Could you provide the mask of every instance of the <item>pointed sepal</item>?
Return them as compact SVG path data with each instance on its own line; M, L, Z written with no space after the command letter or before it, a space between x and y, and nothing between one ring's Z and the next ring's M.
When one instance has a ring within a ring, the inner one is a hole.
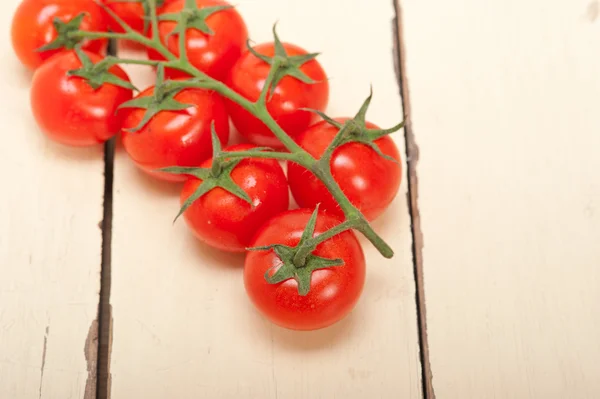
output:
M264 277L269 284L277 284L293 278L297 283L298 291L299 296L305 296L309 293L312 274L317 270L331 268L345 265L343 260L323 258L313 254L316 245L310 245L309 240L313 239L319 207L317 206L310 218L297 245L293 247L280 244L275 244L266 246L247 248L251 251L261 251L272 250L277 256L281 260L281 264L276 265L266 271ZM311 250L300 265L296 260L298 251L306 245L309 245Z
M268 250L272 249L273 251L281 261L281 264L269 269L265 273L264 277L269 284L278 284L293 278L297 282L298 292L299 296L305 296L309 293L311 280L313 272L322 269L343 266L344 262L340 259L330 259L321 257L311 254L307 257L305 265L301 267L294 266L293 260L295 253L295 248L282 245L275 245L267 247L248 248L251 250ZM274 268L278 270L273 273Z
M267 87L262 88L264 93L269 93L268 99L271 98L277 86L284 77L289 76L307 84L314 84L319 82L314 80L301 70L301 67L308 62L316 58L321 53L313 53L290 56L287 52L276 31L276 23L273 27L274 49L274 56L270 57L263 54L258 53L255 49L251 47L249 40L247 43L248 49L253 55L271 66L270 79ZM266 96L264 94L261 97L263 100Z
M210 16L218 12L234 7L230 5L206 6L198 6L196 0L185 0L184 6L182 10L176 13L166 13L159 16L159 21L170 21L178 23L169 36L180 32L184 32L188 29L195 29L207 35L214 35L214 31L209 27L206 21Z
M214 122L211 126L213 153L213 164L211 168L188 167L169 167L160 169L157 171L168 173L182 175L191 175L202 181L194 192L182 205L174 221L175 222L194 202L213 189L219 187L225 190L253 206L252 200L246 192L231 178L231 174L235 168L243 159L230 160L224 159L220 141L214 127Z
M299 242L297 246L299 247L305 244L309 240L313 238L317 220L320 204L317 204L307 223Z
M391 128L385 129L371 129L367 127L366 115L372 100L373 93L371 88L369 95L365 100L354 117L341 124L323 113L318 111L312 110L312 112L318 113L326 122L339 129L336 135L321 159L328 159L336 148L347 143L354 142L365 144L375 151L381 157L389 161L399 164L398 160L383 153L379 147L375 142L378 139L390 134L397 132L405 126L406 119Z
M341 123L330 117L323 112L319 110L308 108L300 108L300 110L315 113L325 121L331 125L339 129L341 129L343 125Z
M75 38L70 36L69 33L79 31L84 17L88 14L82 12L68 21L64 21L57 17L53 18L53 25L57 33L57 37L49 43L37 49L38 52L61 49L61 48L72 49L84 39L80 38Z
M136 132L143 128L154 116L163 111L181 111L193 106L192 104L185 104L173 99L177 92L172 92L159 99L155 96L153 97L139 97L126 102L120 105L118 109L127 108L138 108L146 110L142 119L136 127L126 130L131 133Z
M138 125L131 129L126 130L130 132L135 132L141 129L158 113L164 111L182 111L194 106L193 104L185 104L178 101L174 98L185 87L170 85L170 81L164 81L164 65L159 65L157 72L156 82L153 96L141 97L135 98L120 105L118 109L125 108L137 108L146 110L142 119Z
M81 68L68 71L67 76L75 76L83 78L94 90L96 90L105 84L109 84L132 90L137 90L135 86L130 82L119 77L109 71L111 66L110 59L108 58L96 64L93 63L88 55L80 48L76 46L75 51L77 56L82 64Z

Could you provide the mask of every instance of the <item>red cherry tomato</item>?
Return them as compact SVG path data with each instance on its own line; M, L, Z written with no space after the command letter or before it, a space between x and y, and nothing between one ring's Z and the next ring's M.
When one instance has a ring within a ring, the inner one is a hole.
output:
M382 214L396 196L401 182L402 170L400 164L400 154L393 140L387 135L373 142L378 146L382 153L397 160L398 164L383 158L373 149L362 143L348 143L338 148L334 152L330 163L332 175L353 205L357 207L368 220L372 221ZM316 178L313 174L297 164L289 163L288 175L291 191L299 206L311 208L320 203L322 209L339 216L344 215L337 202L320 180ZM325 121L317 123L298 136L297 143L316 158L320 158L339 130ZM367 122L367 127L371 129L378 129L376 125ZM335 119L343 124L345 118Z
M190 63L201 71L214 78L220 80L224 79L245 48L248 37L247 27L241 16L234 8L217 11L206 18L206 23L214 34L206 34L195 28L188 28L186 34L186 49ZM174 55L179 55L179 34L174 33L177 23L173 21L160 21L158 30L162 41ZM164 7L161 14L179 13L184 8L185 0L179 0ZM229 5L225 0L195 0L198 7L207 7ZM166 76L171 78L186 77L187 75L177 70L166 68ZM165 59L153 49L148 49L148 55L151 60L160 60Z
M267 103L267 107L270 114L287 133L293 137L305 130L316 117L313 113L298 109L309 108L324 111L328 101L329 93L329 87L325 72L317 60L313 59L302 65L299 69L318 83L311 84L305 83L291 76L285 76L277 85L272 97ZM240 59L232 69L228 82L230 87L248 99L254 101L258 99L271 66L248 51ZM262 146L281 147L281 143L264 124L237 104L227 101L227 108L235 126L242 135L251 142ZM258 53L270 57L274 55L274 43L267 43L253 47ZM307 53L304 49L292 44L283 43L287 56L303 55Z
M174 99L184 104L191 104L192 106L182 111L161 111L155 115L141 129L134 132L127 131L137 127L143 119L146 110L139 108L125 108L125 115L121 134L123 144L126 151L138 167L152 175L163 180L172 181L185 181L185 176L156 172L156 169L172 166L198 166L212 155L211 123L214 121L216 132L222 144L226 145L229 139L229 125L228 118L222 99L215 93L210 91L197 89L185 89L175 95ZM150 96L154 94L154 87L149 87L135 98Z
M68 22L82 12L88 14L83 18L81 29L87 31L107 31L107 17L101 8L91 0L24 0L18 7L13 17L11 29L12 46L19 60L28 68L35 69L45 60L55 54L64 50L60 49L38 52L37 49L52 42L58 36L53 23L53 19L57 17L64 22ZM101 39L84 42L83 49L100 54L107 46L107 39Z
M211 246L225 251L236 252L243 252L249 244L252 237L263 223L268 219L288 209L289 203L289 195L287 182L283 170L276 160L251 158L242 160L234 169L231 174L232 180L246 192L252 201L252 206L244 200L221 188L214 188L194 202L184 213L184 217L188 225L199 239ZM203 181L192 176L184 185L181 195L182 204L191 196ZM240 144L225 149L225 151L245 151L255 146L247 144ZM208 168L212 166L212 158L203 163L202 167Z
M144 32L145 23L145 18L149 17L149 8L147 8L148 12L144 9L144 5L142 1L132 1L124 2L121 0L99 0L103 3L118 15L125 22L136 31L143 34L148 32ZM114 18L109 18L109 26L112 31L121 33L125 31ZM157 13L161 12L167 4L174 2L176 0L164 0L162 2L157 0ZM149 31L149 19L146 25ZM147 2L149 0L142 0Z
M73 50L56 55L48 60L34 72L31 89L31 103L33 114L42 131L52 139L58 142L73 146L89 146L104 142L119 132L121 125L123 112L116 112L119 105L132 98L132 90L110 84L104 84L96 90L91 87L85 79L75 76L67 77L67 71L81 68L82 64L80 60ZM124 80L129 81L128 75L118 66L112 66L109 72ZM103 58L93 53L85 52L95 65Z
M310 290L306 296L299 295L297 282L293 278L276 284L269 284L265 279L265 272L274 275L281 266L281 261L273 250L257 251L248 252L245 263L244 274L245 287L251 300L260 312L274 323L286 328L298 330L313 330L327 327L342 319L353 309L361 294L365 280L365 258L361 247L354 233L346 231L320 244L312 254L320 257L343 260L344 265L314 271L311 277ZM269 220L257 233L251 245L253 247L281 244L292 247L297 245L312 213L310 209L298 209L285 212ZM325 213L318 213L315 236L341 223L338 219Z

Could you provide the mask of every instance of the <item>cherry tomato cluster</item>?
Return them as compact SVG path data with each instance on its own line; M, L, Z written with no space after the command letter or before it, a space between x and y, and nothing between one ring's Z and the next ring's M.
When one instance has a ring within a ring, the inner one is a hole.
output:
M14 15L11 33L15 53L24 66L34 71L31 86L31 110L40 130L51 139L68 146L97 146L117 136L130 159L141 169L157 179L183 183L180 199L180 214L201 242L224 251L246 252L244 278L247 294L260 312L275 323L290 329L310 330L329 326L346 316L357 303L365 282L365 256L353 229L362 232L388 257L393 253L367 223L380 216L398 193L402 173L399 152L389 134L401 128L381 129L365 119L370 97L354 117L331 118L324 114L330 96L327 75L313 53L279 39L274 28L274 41L249 47L247 26L236 8L222 0L23 0ZM156 68L156 84L139 91L119 64L141 63ZM146 59L127 60L105 54L109 38L135 43ZM230 121L247 143L229 146ZM290 210L290 191L299 208Z

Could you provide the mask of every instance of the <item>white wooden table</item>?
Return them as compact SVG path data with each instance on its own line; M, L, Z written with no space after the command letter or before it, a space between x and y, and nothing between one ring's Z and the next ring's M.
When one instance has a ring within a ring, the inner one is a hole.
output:
M307 0L303 1L241 0L238 4L255 42L270 40L272 23L278 20L280 37L322 54L320 59L331 78L330 115L353 115L372 84L375 95L368 118L382 126L392 125L406 113L411 123L394 138L403 151L405 176L400 196L375 226L397 254L386 261L365 243L369 270L364 295L352 315L330 329L308 333L291 332L271 325L257 314L244 294L239 257L217 253L199 244L182 223L171 223L178 206L178 186L157 183L137 171L118 145L114 160L105 165L104 148L70 149L50 143L38 132L28 106L29 75L22 70L12 52L6 32L0 41L2 53L0 111L4 139L0 149L0 180L3 184L0 206L0 399L43 399L96 398L105 398L107 389L112 399L326 399L401 398L600 399L600 5L598 0L430 0ZM18 0L4 0L0 5L2 26L8 27ZM151 85L151 74L142 67L131 67L137 86ZM102 274L104 304L99 307Z

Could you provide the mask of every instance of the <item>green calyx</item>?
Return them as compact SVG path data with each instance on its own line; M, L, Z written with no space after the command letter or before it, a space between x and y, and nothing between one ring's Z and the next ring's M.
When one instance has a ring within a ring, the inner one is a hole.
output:
M325 240L319 240L313 237L318 213L318 205L310 218L298 244L294 247L276 244L260 247L249 248L249 250L256 251L272 250L280 259L282 264L274 267L280 267L272 276L271 274L272 268L267 271L264 277L269 284L277 284L290 279L296 280L298 287L298 292L300 296L305 296L309 293L312 274L314 271L334 267L343 266L344 262L340 259L330 259L317 256L312 253L318 244Z
M68 71L67 76L76 76L84 79L95 91L105 84L110 84L132 90L136 90L136 87L131 83L109 72L110 67L116 64L118 60L112 57L108 57L96 64L94 64L85 52L76 46L75 51L83 67L77 69Z
M397 160L382 153L380 149L375 142L376 140L393 133L397 132L405 126L405 120L389 129L369 129L366 125L366 114L372 99L372 89L369 95L354 118L347 120L343 124L331 118L319 110L305 109L317 114L325 120L326 122L339 129L339 131L332 142L326 150L321 160L325 159L328 162L331 155L335 149L347 143L354 142L361 143L370 147L381 157L397 164Z
M83 19L87 14L82 12L70 20L66 22L57 17L54 17L53 24L57 33L57 37L49 43L37 49L38 52L53 50L64 48L68 49L72 49L83 40L82 38L73 36L70 34L79 32Z
M196 0L186 0L182 10L176 13L169 13L163 14L158 17L158 21L172 21L177 23L176 28L169 34L184 32L189 28L196 29L208 35L213 35L214 31L207 25L206 20L209 16L217 12L232 8L232 6L228 5L204 7L198 7Z
M251 199L245 191L232 180L231 174L234 169L244 158L232 160L224 159L226 154L222 151L220 141L218 137L213 123L211 127L213 159L211 168L188 167L170 167L159 169L162 172L181 175L191 175L203 181L191 196L185 201L175 219L175 221L198 199L210 191L215 188L220 187L248 203L253 206Z
M290 76L308 84L315 84L317 82L304 73L300 68L306 63L316 58L320 53L311 53L302 55L290 56L287 53L276 31L276 23L273 27L274 45L274 57L269 57L259 53L247 43L247 48L256 57L270 65L271 69L261 97L263 101L268 90L270 93L269 98L271 98L275 89L280 81L286 76Z
M136 108L145 109L146 111L138 126L126 130L130 132L136 132L143 128L150 120L155 115L162 111L182 111L195 105L181 103L173 98L185 87L169 80L164 81L164 67L161 63L157 70L157 77L153 96L135 98L120 105L119 109L124 108Z
M334 149L347 142L361 142L371 146L377 152L382 153L373 142L379 138L400 129L404 124L385 130L367 129L364 117L370 101L370 96L355 118L343 124L338 123L319 112L324 118L339 129L338 134L321 158L316 159L298 144L281 127L268 111L266 102L268 95L272 96L279 82L286 76L308 83L318 83L302 72L302 66L318 55L289 56L274 29L274 51L273 57L267 57L250 48L250 52L271 66L258 100L252 101L233 90L225 84L205 74L190 62L186 53L186 28L190 28L207 31L206 22L210 12L216 12L220 10L205 8L199 10L194 0L186 0L184 4L185 10L181 13L160 16L161 20L171 20L178 23L172 34L179 34L179 53L165 46L158 32L157 0L145 0L153 33L151 38L136 31L104 4L100 4L110 16L123 28L124 32L95 32L79 30L67 33L69 38L93 40L106 39L132 40L154 50L162 55L163 61L119 59L119 64L135 64L158 66L156 89L152 97L135 99L122 105L121 108L140 108L146 111L140 124L129 131L139 130L155 115L162 110L183 110L191 106L175 101L177 92L186 88L209 89L239 105L267 126L286 148L287 152L252 150L237 152L221 153L214 167L203 171L199 168L167 168L163 171L179 174L195 175L203 181L230 174L239 159L254 158L276 159L294 162L311 171L322 181L347 217L341 224L304 241L290 252L281 246L272 247L287 264L277 276L284 279L288 276L302 280L299 289L305 293L311 272L321 267L331 267L332 260L315 261L313 252L316 245L348 229L355 229L370 241L384 257L391 258L394 254L392 248L381 238L356 207L351 202L331 174L330 161ZM164 67L179 70L193 78L190 79L164 82ZM238 186L227 182L225 177L213 186L219 186L247 200L246 196ZM192 196L198 198L211 189L209 184ZM289 268L292 263L296 270L305 269L299 272L291 272ZM182 211L195 200L191 198ZM274 275L269 281L277 281ZM193 10L204 11L203 15Z

